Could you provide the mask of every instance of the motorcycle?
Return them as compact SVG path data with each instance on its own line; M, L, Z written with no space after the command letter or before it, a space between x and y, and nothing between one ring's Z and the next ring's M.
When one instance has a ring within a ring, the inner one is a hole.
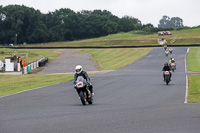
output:
M83 105L86 105L88 101L88 104L92 104L93 102L93 97L89 89L89 86L87 84L85 79L81 76L80 75L77 79L75 86L74 86L78 93L80 97L80 99Z
M164 80L166 83L168 85L170 81L170 72L169 71L165 71L164 74Z
M173 73L176 68L176 64L174 63L170 63L170 66Z
M172 50L169 50L170 54L172 54Z
M165 56L167 57L169 55L169 51L165 51Z

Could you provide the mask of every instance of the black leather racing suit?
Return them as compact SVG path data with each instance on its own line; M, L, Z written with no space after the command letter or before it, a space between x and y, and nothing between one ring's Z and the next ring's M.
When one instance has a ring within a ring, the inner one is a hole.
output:
M171 67L169 66L164 66L162 70L163 71L169 71L170 75L170 79L171 81L171 77L172 75L170 71L171 71ZM165 78L164 72L163 74L163 78Z
M78 76L82 76L86 81L89 87L90 92L93 93L93 87L90 82L90 79L88 75L85 71L80 72L79 74L75 73L74 76L74 80L73 84L76 84L76 79L77 81ZM78 90L77 92L79 93Z

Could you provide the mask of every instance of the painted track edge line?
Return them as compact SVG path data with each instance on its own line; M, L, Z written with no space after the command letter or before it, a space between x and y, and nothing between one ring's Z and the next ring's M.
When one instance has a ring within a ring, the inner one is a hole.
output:
M188 77L186 73L186 86L185 99L184 103L187 103L188 91ZM187 66L186 57L190 49L188 48L187 47L187 51L185 55L185 72L187 72Z
M11 94L3 96L0 97L0 99L3 98L14 95L26 92L40 89L51 86L56 85L64 82L60 82L60 83L53 84L41 87L37 88L35 88L23 91ZM68 81L63 81L66 82Z
M186 88L185 99L184 103L187 103L188 91L188 76L186 74Z

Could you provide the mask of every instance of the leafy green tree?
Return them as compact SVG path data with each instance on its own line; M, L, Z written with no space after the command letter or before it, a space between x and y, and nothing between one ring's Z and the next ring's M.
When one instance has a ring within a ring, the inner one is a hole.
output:
M181 18L177 17L173 17L171 18L172 28L180 28L184 27L183 22L183 20Z
M47 28L46 27L43 23L42 19L42 15L40 11L35 9L26 7L26 6L13 5L9 5L5 7L4 6L2 10L4 18L3 23L3 28L2 30L5 34L4 39L4 43L12 43L14 42L16 38L16 33L17 35L17 42L20 43L26 42L28 43L32 43L45 41L46 35L42 35L37 33L39 31L41 31L41 33L45 33ZM30 36L34 36L34 39L30 39L33 38L33 37Z
M125 16L121 18L118 23L119 25L120 31L125 32L131 31L132 30L136 30L140 29L142 25L141 23L142 22L137 19L133 17L127 16Z
M167 16L163 16L161 20L160 19L158 27L161 28L179 28L184 27L183 22L184 21L180 18L178 17L173 17L170 19L171 18Z
M103 36L120 32L125 32L133 30L138 30L142 28L141 21L133 17L127 16L120 18L114 15L110 12L106 10L98 10L90 11L84 10L76 13L72 10L64 8L50 12L46 14L43 14L38 10L24 6L16 5L9 5L5 7L1 6L0 7L0 44L10 43L14 43L17 38L17 43L20 44L25 42L28 43L41 43L46 42L67 41L76 40L88 38L93 38Z

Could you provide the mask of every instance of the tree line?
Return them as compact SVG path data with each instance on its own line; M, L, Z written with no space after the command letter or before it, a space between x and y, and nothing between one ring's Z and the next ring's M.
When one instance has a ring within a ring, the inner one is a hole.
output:
M79 12L74 12L72 9L62 8L53 12L49 12L46 14L41 13L40 11L33 8L27 7L23 5L9 5L4 7L0 5L0 44L6 44L13 43L17 44L30 43L40 43L51 42L66 41L81 40L79 39L94 38L104 36L121 32L126 32L136 30L149 30L153 31L155 30L152 24L142 25L141 21L136 18L129 16L125 16L121 18L114 15L110 12L106 10L97 10L91 11L83 10Z

